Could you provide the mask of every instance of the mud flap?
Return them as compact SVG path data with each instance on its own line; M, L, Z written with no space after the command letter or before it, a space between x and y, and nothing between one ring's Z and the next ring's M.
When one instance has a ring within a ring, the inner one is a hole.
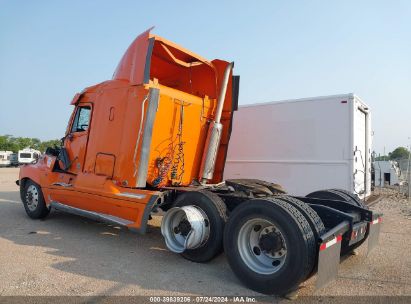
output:
M375 248L378 244L379 242L379 238L382 222L382 217L378 217L371 222L369 224L369 228L368 226L369 231L368 240L368 249L367 256L371 251L371 250Z
M317 277L316 288L319 289L325 286L337 277L340 260L340 256L342 235L339 235L328 241L321 243L319 250L318 265L318 270Z

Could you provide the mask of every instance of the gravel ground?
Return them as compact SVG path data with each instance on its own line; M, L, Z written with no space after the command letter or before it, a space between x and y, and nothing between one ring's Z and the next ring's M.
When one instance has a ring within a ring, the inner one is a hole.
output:
M18 176L18 169L0 168L0 295L83 295L87 296L102 295L190 295L211 296L215 295L236 296L260 296L241 285L229 268L224 255L220 256L208 264L198 264L190 262L166 250L159 230L160 218L154 217L148 234L141 236L123 229L55 211L44 221L32 220L27 217L20 201L18 189L14 182ZM299 292L300 296L328 296L351 295L372 296L411 295L411 241L411 203L391 189L382 190L386 197L371 208L385 213L379 245L367 258L365 244L360 247L356 256L350 256L340 266L338 279L319 291L314 288L314 277L302 285Z

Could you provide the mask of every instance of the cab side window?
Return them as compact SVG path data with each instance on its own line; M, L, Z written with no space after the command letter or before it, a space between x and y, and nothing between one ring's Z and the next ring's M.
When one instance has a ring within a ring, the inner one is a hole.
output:
M88 130L90 118L91 111L91 107L89 106L82 106L77 108L75 119L74 119L72 127L71 132L82 132Z

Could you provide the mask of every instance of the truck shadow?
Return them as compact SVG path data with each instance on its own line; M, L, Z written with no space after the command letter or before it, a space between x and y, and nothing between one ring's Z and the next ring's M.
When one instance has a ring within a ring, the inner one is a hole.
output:
M33 220L28 218L20 201L19 192L1 192L0 201L0 237L19 245L40 247L45 248L45 256L50 258L49 266L58 270L87 277L118 283L117 290L107 290L107 292L123 293L120 291L134 286L134 290L139 289L150 290L150 294L160 291L199 295L243 295L256 296L260 295L249 290L241 285L230 269L223 254L207 264L199 264L188 261L166 249L160 230L160 218L155 216L150 223L149 229L146 235L140 235L132 232L127 229L105 224L62 212L53 210L45 220Z

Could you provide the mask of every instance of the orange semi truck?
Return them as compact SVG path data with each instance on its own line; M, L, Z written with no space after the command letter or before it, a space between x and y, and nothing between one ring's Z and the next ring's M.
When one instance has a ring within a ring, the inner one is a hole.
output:
M232 270L247 287L265 294L285 294L296 290L301 282L318 272L317 286L323 286L336 276L341 255L347 254L368 239L369 250L377 244L382 215L370 211L359 198L350 193L336 189L316 191L304 197L287 196L280 185L254 179L222 180L234 113L237 107L239 87L239 76L233 76L233 63L217 59L210 61L165 39L146 31L135 39L119 62L112 79L87 88L75 95L71 103L74 107L61 147L49 148L36 164L21 166L18 182L22 201L29 218L37 219L46 217L52 208L126 227L145 234L151 212L164 211L161 232L169 249L189 260L202 263L209 261L224 250ZM264 134L245 134L244 141L251 136L264 136Z

